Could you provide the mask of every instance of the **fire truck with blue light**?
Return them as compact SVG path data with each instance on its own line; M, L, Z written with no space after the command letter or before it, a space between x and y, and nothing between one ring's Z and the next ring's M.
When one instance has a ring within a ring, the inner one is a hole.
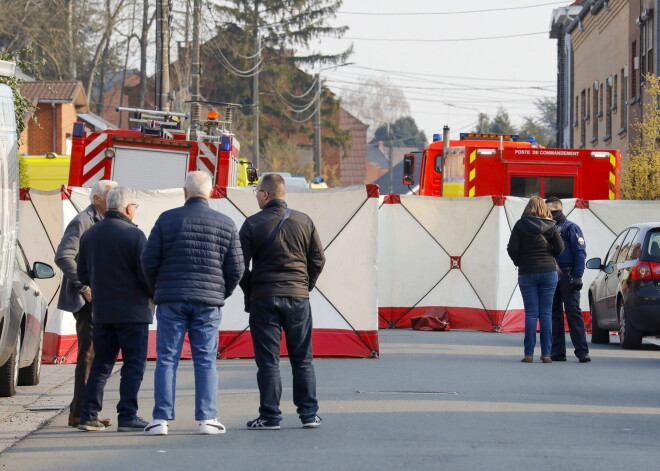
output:
M445 126L443 138L434 134L434 141L421 154L421 166L419 174L419 195L455 197L468 197L494 195L529 197L536 195L546 198L552 196L563 198L580 198L586 200L619 199L620 152L615 150L589 149L558 149L542 147L532 140L520 142L517 135L508 135L477 133L462 133L458 140L449 140L449 128ZM420 156L408 153L404 158L403 171L403 183L411 188L415 183L415 159Z
M68 185L80 187L89 187L95 182L102 179L110 179L136 190L150 190L182 187L187 172L198 170L205 171L212 175L214 187L221 189L236 186L247 186L256 180L256 171L249 162L240 158L240 144L230 129L233 116L233 110L237 105L226 103L212 103L220 107L221 111L210 111L206 121L191 129L184 130L182 124L189 115L185 113L134 108L117 107L116 111L132 113L129 120L136 128L128 130L109 129L99 132L90 132L85 130L83 123L74 124Z

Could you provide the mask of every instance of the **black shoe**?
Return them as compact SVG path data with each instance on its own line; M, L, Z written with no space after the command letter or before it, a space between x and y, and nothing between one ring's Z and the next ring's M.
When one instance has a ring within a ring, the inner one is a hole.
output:
M279 421L257 418L246 423L248 429L259 430L277 430L281 429Z
M318 415L313 415L315 416L312 416L301 418L303 428L316 428L320 427L322 420Z
M146 427L150 424L138 416L132 420L127 422L119 423L117 430L119 432L125 432L144 431L145 427Z
M578 359L580 363L584 363L591 362L591 359L589 355L587 354L583 354L578 357Z
M553 355L550 357L552 360L553 361L557 361L562 362L560 361L565 361L567 360L565 355Z

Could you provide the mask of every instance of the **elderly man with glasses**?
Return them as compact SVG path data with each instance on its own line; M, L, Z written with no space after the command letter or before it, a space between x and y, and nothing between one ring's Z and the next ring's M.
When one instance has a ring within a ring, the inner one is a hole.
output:
M103 403L103 391L121 349L123 359L120 384L120 399L117 405L119 432L141 431L148 423L137 416L138 394L146 367L148 336L148 326L152 323L153 315L150 305L151 293L141 268L140 258L147 241L143 232L132 222L138 206L133 192L126 187L116 187L108 192L106 217L87 231L81 240L77 271L80 282L90 286L94 295L93 321L94 325L93 340L95 355L86 386L80 420L79 429L85 431L102 431L106 426L97 418Z

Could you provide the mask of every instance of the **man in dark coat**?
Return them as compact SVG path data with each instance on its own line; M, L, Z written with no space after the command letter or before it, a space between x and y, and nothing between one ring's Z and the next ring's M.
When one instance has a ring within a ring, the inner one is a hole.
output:
M262 211L246 219L240 231L240 235L246 269L241 285L246 301L246 311L250 313L249 323L256 363L258 368L257 379L260 395L259 417L246 423L249 429L280 430L281 414L279 407L282 389L279 366L281 334L285 332L287 349L293 373L293 400L304 428L320 427L321 421L317 414L318 404L312 350L312 319L308 293L313 289L325 263L325 259L321 242L312 220L304 213L288 209L285 200L285 182L279 174L268 174L262 178L256 189L256 198Z
M221 316L221 308L237 286L244 269L237 228L229 217L209 207L208 201L212 191L212 182L209 173L198 171L188 173L184 184L185 206L162 213L155 223L141 259L147 281L154 292L154 300L157 306L157 358L154 383L155 403L152 420L144 431L146 435L168 435L169 421L175 418L174 404L175 398L176 372L186 331L189 338L194 367L195 385L195 418L199 423L199 434L225 434L225 427L217 418L217 400L218 380L216 364Z
M137 206L132 191L124 187L117 187L108 192L107 203L108 209L105 218L86 232L81 239L77 272L80 280L91 287L94 294L93 321L94 325L93 338L95 355L85 390L85 395L78 429L86 431L100 431L106 428L98 419L98 412L102 409L103 391L121 349L123 359L120 384L120 399L117 405L119 432L141 430L148 424L138 416L138 393L146 367L148 336L148 327L153 318L150 302L151 294L141 269L140 257L146 242L145 234L132 222Z
M82 405L85 385L88 377L94 355L92 339L92 306L91 301L92 295L91 288L79 280L77 273L77 260L79 249L80 239L87 230L102 219L106 211L106 199L108 191L117 186L116 182L108 180L101 180L94 183L90 192L90 205L73 218L65 230L55 256L55 262L64 274L57 306L61 310L72 312L76 322L77 344L77 354L73 397L70 407L68 426L77 427L80 421L80 413ZM110 419L104 418L99 420L106 425L110 425Z
M582 278L585 269L586 251L586 246L583 232L578 225L568 220L563 213L563 203L559 198L553 197L546 200L546 204L551 211L565 247L564 252L557 258L557 262L562 272L562 276L557 285L554 298L552 316L553 328L553 337L551 357L553 361L566 361L566 346L564 317L565 313L574 352L580 363L586 363L591 361L586 336L586 330L584 320L580 306L580 291L583 285Z

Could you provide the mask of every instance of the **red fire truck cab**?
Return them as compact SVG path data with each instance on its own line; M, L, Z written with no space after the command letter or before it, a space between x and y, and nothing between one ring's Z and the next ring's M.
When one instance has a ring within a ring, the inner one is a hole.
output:
M462 133L459 140L450 140L450 146L444 149L443 140L437 139L422 152L418 195L458 197L467 197L493 195L505 195L527 197L538 195L542 197L579 198L590 200L617 199L619 195L620 152L612 150L556 149L540 147L533 142L518 142L518 136L511 135ZM414 185L415 154L409 154L404 157L404 184Z

